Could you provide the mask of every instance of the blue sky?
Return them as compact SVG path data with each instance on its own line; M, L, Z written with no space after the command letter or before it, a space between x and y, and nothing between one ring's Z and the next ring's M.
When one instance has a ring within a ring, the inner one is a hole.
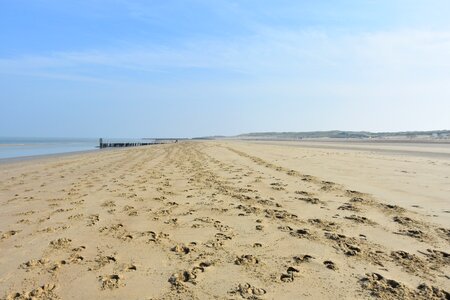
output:
M152 1L98 0L59 1L55 0L0 0L0 136L139 137L226 135L259 131L359 130L382 131L450 129L450 0L417 1L413 0L274 1L252 0L233 1L221 0Z

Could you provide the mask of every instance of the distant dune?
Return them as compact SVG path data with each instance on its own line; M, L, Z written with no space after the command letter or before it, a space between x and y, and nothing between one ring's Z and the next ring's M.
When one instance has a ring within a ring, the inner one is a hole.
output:
M343 131L336 130L332 131L323 131L301 132L260 132L243 134L236 136L236 138L247 139L280 139L285 140L308 139L327 138L352 139L450 139L450 130L419 131L395 132L378 132L356 131Z

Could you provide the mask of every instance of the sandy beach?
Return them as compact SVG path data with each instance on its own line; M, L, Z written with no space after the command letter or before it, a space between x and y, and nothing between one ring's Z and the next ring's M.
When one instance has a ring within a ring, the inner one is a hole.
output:
M0 164L0 299L325 299L450 299L450 145L369 144L226 141L203 141L120 149L12 162Z

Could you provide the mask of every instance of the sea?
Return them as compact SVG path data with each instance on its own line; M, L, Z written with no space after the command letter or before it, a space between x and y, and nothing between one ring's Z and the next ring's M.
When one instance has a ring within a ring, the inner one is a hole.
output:
M9 137L0 137L0 160L18 158L46 155L86 151L94 151L98 150L99 140L91 138L31 138Z

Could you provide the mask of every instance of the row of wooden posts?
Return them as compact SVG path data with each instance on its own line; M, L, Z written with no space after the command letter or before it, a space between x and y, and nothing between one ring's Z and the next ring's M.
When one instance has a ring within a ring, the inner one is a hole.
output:
M125 142L116 142L118 141L110 142L104 142L102 137L99 140L99 148L101 149L105 148L126 147L130 147L143 146L159 144L167 143L171 142L173 143L177 143L179 139L156 139L147 141Z

